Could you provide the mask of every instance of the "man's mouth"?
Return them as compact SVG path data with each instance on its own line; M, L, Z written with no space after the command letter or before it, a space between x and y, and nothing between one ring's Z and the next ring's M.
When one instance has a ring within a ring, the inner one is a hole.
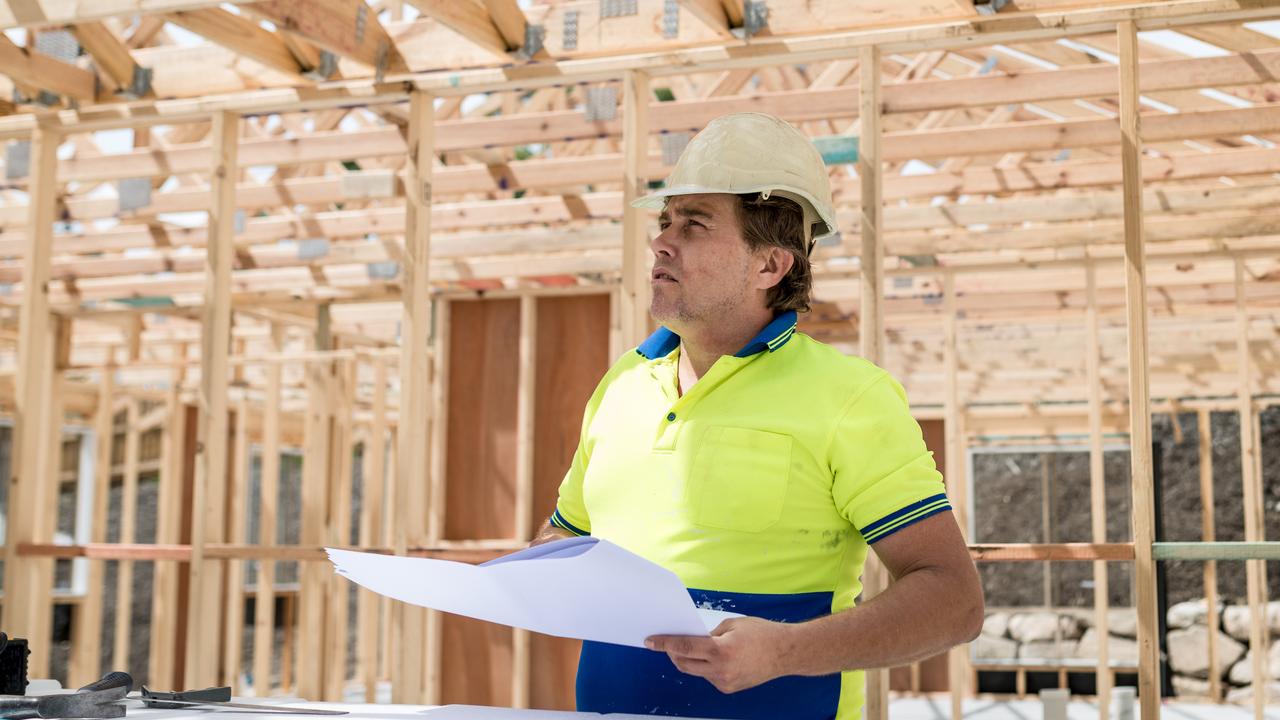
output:
M654 268L651 275L651 282L671 282L673 283L678 282L670 272L660 268Z

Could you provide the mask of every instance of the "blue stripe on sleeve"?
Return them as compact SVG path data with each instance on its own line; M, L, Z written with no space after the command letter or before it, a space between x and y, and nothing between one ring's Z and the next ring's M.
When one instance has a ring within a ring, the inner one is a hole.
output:
M860 531L866 542L870 544L882 539L902 529L931 516L950 509L950 504L945 494L938 494L911 504L888 515L864 527Z
M590 533L579 528L567 521L557 508L550 517L551 524L579 536L588 536Z

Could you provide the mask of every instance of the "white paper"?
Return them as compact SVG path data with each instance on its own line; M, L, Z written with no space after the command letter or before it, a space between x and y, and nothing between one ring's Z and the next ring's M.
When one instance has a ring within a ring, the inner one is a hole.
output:
M543 544L477 565L442 560L402 557L325 548L338 573L367 589L404 602L550 635L642 647L644 639L653 635L706 635L725 619L739 616L733 613L697 608L680 580L671 572L612 543L593 537L578 537Z

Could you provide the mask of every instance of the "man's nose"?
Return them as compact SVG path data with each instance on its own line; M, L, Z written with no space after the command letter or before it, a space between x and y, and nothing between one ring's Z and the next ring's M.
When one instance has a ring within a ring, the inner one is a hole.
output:
M656 256L662 256L671 257L674 253L674 247L670 240L672 229L668 229L660 232L650 240L650 244L651 252Z

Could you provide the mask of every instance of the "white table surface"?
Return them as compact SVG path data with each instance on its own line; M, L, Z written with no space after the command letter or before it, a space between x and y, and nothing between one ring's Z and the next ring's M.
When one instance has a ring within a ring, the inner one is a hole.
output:
M611 720L652 720L653 716L645 715L584 713L563 711L535 710L456 705L444 706L309 702L296 699L277 698L234 697L232 701L265 705L280 705L284 707L310 707L334 710L346 710L351 714L343 716L282 714L275 716L281 720L401 720L428 718L432 720L588 720L592 718L607 718ZM244 710L205 710L201 708L175 709L157 709L145 708L140 701L130 699L126 704L128 718L136 717L151 720L191 720L216 714L220 718L264 718L267 714Z

